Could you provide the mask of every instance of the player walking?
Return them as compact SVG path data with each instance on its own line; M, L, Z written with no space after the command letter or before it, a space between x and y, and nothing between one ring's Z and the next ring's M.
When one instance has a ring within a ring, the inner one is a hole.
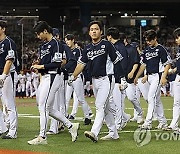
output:
M70 99L73 91L74 89L74 93L75 92L78 99L79 100L74 102L74 103L78 103L78 101L81 103L85 118L84 123L85 125L89 125L91 122L91 120L89 116L88 105L85 99L84 94L84 87L83 78L83 74L80 74L77 78L72 84L67 86L66 93L66 110L68 110ZM81 53L80 49L75 47L75 39L74 35L70 34L67 34L65 37L65 41L67 45L71 48L72 53L75 55L76 59L77 61L78 59L81 55Z
M168 70L170 66L169 62L170 62L168 58L167 51L162 45L158 44L157 39L157 35L155 31L153 30L149 30L144 33L144 35L145 39L148 46L145 49L142 55L142 63L134 81L136 84L139 77L143 72L146 67L147 74L141 79L144 84L147 80L150 84L149 88L148 97L148 109L146 119L144 123L141 127L143 129L151 129L152 127L152 122L153 114L156 110L158 117L157 117L159 122L158 129L163 129L167 128L167 122L165 117L164 114L162 102L160 100L160 87L161 85L165 85L167 82L166 75L167 77ZM164 71L161 75L160 70L160 62L164 65Z
M180 48L179 48L176 55L176 67L174 69L170 69L169 72L172 73L176 73L176 76L173 87L174 97L173 114L173 118L169 126L168 125L168 129L170 129L178 132L179 134L180 132L180 128L179 130L178 124L180 113L180 93L179 95L180 89ZM176 44L180 47L180 28L176 28L178 29L175 29L173 35L174 35Z
M32 65L32 69L38 69L42 76L42 77L37 93L37 102L40 114L40 132L38 137L32 140L28 141L28 144L34 145L43 144L47 144L46 130L47 130L48 119L49 115L59 121L61 121L67 126L72 137L72 141L74 142L77 140L79 125L79 123L73 123L73 124L60 112L56 109L56 111L53 107L55 94L58 90L59 87L63 81L62 76L56 72L61 65L63 56L63 51L64 51L61 43L53 37L52 33L53 31L51 27L45 21L41 21L36 24L34 28L38 38L43 41L44 41L40 47L39 50L39 63L37 64Z
M123 59L122 55L117 51L115 49L113 45L108 41L101 39L102 30L102 26L100 22L98 21L93 21L89 23L88 31L89 29L89 34L92 40L92 43L88 44L84 49L82 53L82 56L78 62L78 64L74 72L69 80L69 82L73 80L82 72L87 62L90 62L90 70L92 78L93 89L96 100L95 101L96 111L96 115L93 126L92 125L91 131L85 131L84 133L86 137L90 138L93 142L97 142L98 138L98 135L102 126L103 120L104 118L109 130L109 134L102 138L103 140L118 139L119 137L115 124L115 122L111 108L111 101L109 101L109 97L112 96L112 92L113 86L112 84L114 79L110 74L114 74L115 72L115 76L118 82L122 81L121 82L121 85L124 86L123 83L122 77L124 77L124 73L121 77L119 72L123 73L123 71L120 61ZM113 70L113 63L114 65L114 73ZM109 78L108 76L109 73Z
M131 116L130 115L125 113L124 110L124 104L125 94L125 90L120 90L119 88L119 84L117 83L116 82L113 91L113 100L116 106L115 121L117 129L120 130L125 126L130 119ZM124 70L125 73L127 71L128 61L128 55L127 51L123 42L123 40L120 40L119 37L120 36L119 33L120 33L118 29L114 27L112 27L108 29L106 33L108 41L110 41L115 46L116 50L118 50L123 57L122 63L122 67Z

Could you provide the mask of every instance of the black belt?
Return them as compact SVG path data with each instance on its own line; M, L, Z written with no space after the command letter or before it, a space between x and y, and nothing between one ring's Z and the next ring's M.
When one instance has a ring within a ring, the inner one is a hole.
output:
M101 76L95 77L97 76L92 76L92 78L97 79L104 77L106 76Z
M152 75L157 73L160 74L157 72L153 73L147 73L147 75Z

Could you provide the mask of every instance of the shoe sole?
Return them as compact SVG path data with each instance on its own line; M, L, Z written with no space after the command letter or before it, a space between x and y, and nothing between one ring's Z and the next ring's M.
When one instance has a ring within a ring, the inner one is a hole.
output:
M46 142L44 143L32 144L28 141L28 144L31 145L44 145L48 143Z
M100 138L100 140L105 141L114 141L119 139L120 138L115 139L111 138Z
M95 143L98 141L92 136L87 133L84 133L85 136L90 139Z

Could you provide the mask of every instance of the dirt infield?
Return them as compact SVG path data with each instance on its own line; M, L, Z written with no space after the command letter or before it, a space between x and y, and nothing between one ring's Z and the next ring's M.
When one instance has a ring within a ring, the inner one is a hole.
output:
M26 151L12 150L0 150L0 154L46 154L48 153L40 152L34 152Z

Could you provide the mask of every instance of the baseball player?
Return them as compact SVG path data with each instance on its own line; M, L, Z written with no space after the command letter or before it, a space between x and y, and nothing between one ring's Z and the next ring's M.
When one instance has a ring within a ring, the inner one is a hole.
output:
M55 95L54 108L57 109L64 114L64 116L68 117L66 112L65 95L67 84L68 74L73 72L77 64L76 58L75 57L71 51L71 50L63 41L59 40L59 34L60 34L58 29L57 28L53 28L53 36L58 39L58 40L62 42L63 46L64 53L63 54L63 61L62 68L60 69L58 69L58 73L63 76L63 83L59 88ZM60 133L58 132L64 130L64 125L63 123L58 121L53 118L51 120L50 128L48 132L46 133L52 135Z
M32 82L32 76L31 71L28 70L26 73L26 96L27 98L31 96L32 96L33 91ZM30 92L30 93L29 94L29 92Z
M112 94L114 78L111 74L115 74L116 79L116 83L117 82L121 83L120 88L124 87L124 73L121 65L121 61L123 58L121 54L117 51L115 49L113 45L108 41L101 39L102 31L102 27L101 22L97 21L93 21L89 23L88 29L92 42L85 47L82 53L82 57L78 60L78 64L73 74L69 77L69 82L72 82L83 70L85 66L88 61L90 62L90 70L92 78L93 89L96 100L95 101L96 110L96 114L95 118L91 131L85 131L84 133L86 137L90 138L93 142L97 142L98 140L98 135L102 126L104 118L106 123L109 130L109 134L104 137L100 138L103 140L111 140L118 139L119 137L116 126L115 127L115 122L112 110L116 110L111 108L111 105L112 101L109 101L109 97L113 95ZM114 70L113 72L113 68L114 66Z
M18 74L18 79L19 83L18 84L18 88L19 97L20 99L20 95L23 99L25 95L25 89L26 79L26 75L25 75L23 70L21 70L19 76Z
M176 131L179 133L180 133L180 128L179 130L178 124L180 113L180 97L179 93L180 89L180 48L179 48L176 55L176 67L173 69L169 69L169 73L176 73L176 76L173 87L174 96L173 113L173 118L169 126L168 125L168 129ZM173 34L175 39L176 44L179 46L180 46L180 28L176 28L178 29L175 29Z
M164 114L162 102L160 100L160 87L161 85L165 85L167 82L166 75L167 77L168 70L170 66L169 61L170 63L169 57L168 59L167 51L162 45L158 44L157 39L157 35L155 31L153 30L149 30L144 33L144 35L145 39L148 46L145 49L142 55L142 63L134 81L136 84L139 77L143 72L146 68L147 73L146 74L142 79L143 84L147 81L149 82L148 101L148 109L146 118L145 122L141 126L142 129L151 129L152 127L152 122L153 114L156 110L158 118L159 124L157 127L159 129L166 129L167 127L167 122L165 117ZM161 72L160 68L161 64L159 63L162 63L164 67L164 73L159 73Z
M43 42L39 48L39 63L34 63L31 68L33 69L37 69L41 73L42 77L37 93L37 102L40 114L40 132L38 137L32 140L28 141L28 144L33 145L43 144L47 144L47 138L46 133L49 115L59 121L62 121L64 124L68 129L72 137L72 141L74 142L77 140L79 125L79 123L71 123L63 114L63 113L53 108L55 94L58 90L59 86L62 84L63 80L62 76L56 72L61 65L63 57L63 47L61 43L56 39L53 37L52 33L53 31L51 27L44 21L40 21L35 25L34 30L38 38L43 41Z
M16 46L13 40L7 36L6 35L5 33L7 25L6 22L1 20L0 23L0 86L2 89L2 94L1 101L2 99L2 104L6 106L7 109L10 122L9 129L8 133L4 136L2 136L2 139L13 139L17 138L17 112L15 104L15 98L14 85L15 87L14 79L17 78L17 72L16 74L17 64L17 57Z
M35 72L32 72L32 84L34 88L34 93L33 91L30 97L36 96L36 93L39 85L40 79L40 73L39 75L38 70L35 70Z
M113 91L113 99L116 106L115 121L117 129L120 130L125 127L125 126L130 119L131 116L126 114L124 111L124 104L125 94L125 90L121 91L120 89L119 91L119 86L116 82ZM119 39L119 33L120 33L118 29L114 27L110 27L112 28L107 29L106 36L107 34L107 40L111 42L115 46L116 50L118 50L123 57L122 64L122 66L124 70L124 72L126 72L128 64L128 54L124 44L122 40Z
M77 78L72 84L67 86L66 93L66 110L68 111L69 104L73 90L75 91L73 92L75 92L78 99L78 101L74 102L77 104L79 102L81 103L85 118L84 123L85 125L89 125L91 122L91 120L89 116L88 105L85 99L84 94L84 89L83 76L81 73ZM81 52L80 49L75 47L75 38L73 34L67 34L65 37L65 41L67 45L71 48L72 53L75 55L76 59L77 61L80 56L81 56Z
M139 124L143 122L143 113L142 109L140 105L140 103L136 95L136 85L134 83L134 79L136 75L139 68L140 63L140 59L139 54L136 48L135 48L129 43L131 42L130 38L126 37L124 33L120 34L120 38L121 40L124 39L124 43L127 51L128 53L128 61L127 74L126 78L128 83L128 87L126 89L126 94L127 98L131 101L134 106L135 111L136 109L137 115L137 123Z

